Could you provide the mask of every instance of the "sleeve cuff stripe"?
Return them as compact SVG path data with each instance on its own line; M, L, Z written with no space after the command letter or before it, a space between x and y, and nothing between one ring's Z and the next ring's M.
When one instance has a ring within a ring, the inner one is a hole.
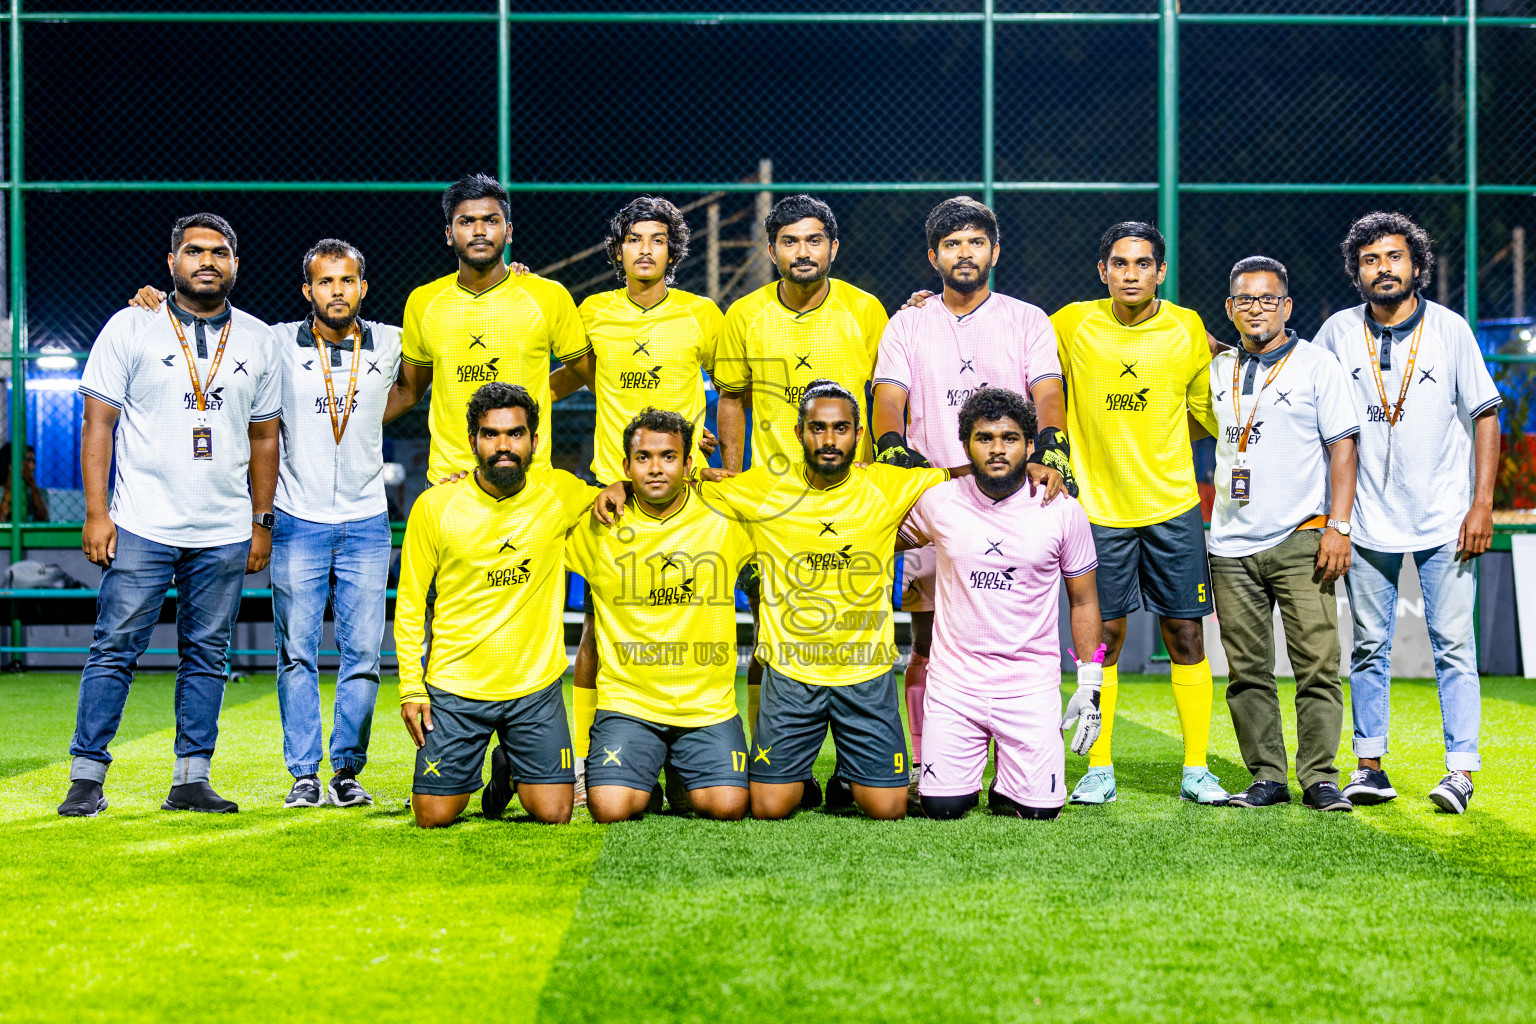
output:
M264 422L281 417L281 409L268 414L258 415L253 414L250 418L250 422Z
M742 393L748 389L750 383L734 384L729 384L723 383L716 377L714 384L717 390L722 392L734 394Z
M1097 569L1097 563L1096 561L1087 567L1075 572L1070 572L1063 570L1063 576L1069 578L1074 578L1079 577Z
M562 363L567 364L575 360L579 359L593 351L593 347L590 344L575 353L564 355L556 354L556 358L560 360Z
M900 381L890 378L876 377L873 381L874 384L890 384L898 387L905 391L910 391L909 385Z
M1352 427L1332 437L1324 438L1324 445L1331 445L1344 438L1354 435L1358 435L1362 432L1359 427Z
M1064 381L1064 375L1060 373L1047 373L1039 376L1030 378L1030 383L1031 389L1036 385L1044 381L1053 379Z
M123 409L122 403L99 392L81 385L77 390L81 393L88 395L113 407L119 410Z
M408 355L402 354L402 360L409 363L420 366L434 366L433 362L429 360L420 360Z
M1478 407L1471 413L1471 418L1475 418L1487 411L1503 403L1502 396L1498 396Z

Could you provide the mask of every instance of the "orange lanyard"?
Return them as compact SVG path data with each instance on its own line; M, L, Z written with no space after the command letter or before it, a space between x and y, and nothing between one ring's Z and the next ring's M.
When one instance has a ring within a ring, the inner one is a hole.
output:
M331 369L331 359L324 340L312 323L312 329L320 354L328 402L328 409L332 423L335 441L339 446L349 421L357 385L362 336L359 324L354 320L352 333L353 341L353 356L349 380L342 413L338 420Z
M1390 429L1401 416L1407 394L1412 383L1417 354L1427 312L1426 311L1412 337L1409 357L1402 380L1399 398L1395 407L1389 413L1387 403L1387 397L1378 357L1374 336L1367 321L1363 320L1362 325L1365 332L1371 367L1382 405L1383 415Z
M216 351L210 367L205 388L200 380L194 356L178 318L167 302L167 313L186 357L193 392L197 409L200 414L206 414L206 396L212 389L213 382L220 365L233 323L232 311L222 330ZM206 420L206 416L202 415L199 419Z
M1262 393L1278 376L1295 349L1293 347L1268 373L1263 383L1255 394L1253 406L1239 436L1238 449L1239 454L1245 454L1250 432ZM1234 362L1232 393L1235 421L1241 419L1239 396L1239 380L1241 372L1242 360L1240 354Z

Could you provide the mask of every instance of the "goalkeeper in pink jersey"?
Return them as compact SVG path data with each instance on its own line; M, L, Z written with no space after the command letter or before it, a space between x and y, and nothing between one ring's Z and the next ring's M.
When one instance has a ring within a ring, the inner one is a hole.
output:
M981 388L964 402L958 428L974 473L932 488L916 501L900 532L904 545L935 544L937 609L924 706L924 745L919 788L922 811L931 818L956 819L977 804L992 739L997 743L997 771L988 802L993 813L1037 819L1056 818L1067 799L1063 729L1074 726L1073 751L1084 754L1099 732L1098 698L1102 675L1101 622L1095 581L1096 557L1089 521L1077 501L1065 495L1045 506L1029 492L1026 466L1036 434L1035 410L1021 395L1002 388ZM1063 580L1070 600L1072 638L1077 651L1096 652L1096 660L1078 664L1078 687L1062 721L1058 593Z

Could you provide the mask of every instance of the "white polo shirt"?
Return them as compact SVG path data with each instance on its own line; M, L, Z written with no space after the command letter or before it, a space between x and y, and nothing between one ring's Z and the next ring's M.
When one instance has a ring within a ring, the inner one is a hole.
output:
M1387 354L1390 368L1380 371L1388 402L1385 411L1372 369L1365 331L1366 304L1333 314L1320 330L1315 343L1331 350L1340 361L1361 426L1358 478L1351 539L1361 547L1390 553L1432 549L1457 540L1461 523L1470 508L1474 484L1473 419L1502 401L1469 325L1460 315L1419 295L1422 324L1414 317L1401 326ZM1386 413L1396 406L1410 352L1412 332L1423 326L1412 381L1397 425L1388 426ZM1377 340L1378 368L1382 345Z
M336 443L321 358L309 319L299 322L278 324L273 329L280 355L282 387L281 461L274 505L285 513L310 522L333 524L369 518L388 511L383 477L382 418L388 395L397 375L401 353L400 328L360 319L362 338L352 410L340 443ZM341 347L326 345L330 354L332 387L340 419L352 369L351 342Z
M232 320L223 358L213 382L208 380L225 317L211 318L204 327L206 357L199 352L195 324L183 328L206 398L206 422L211 434L211 459L194 459L193 431L200 421L185 355L164 305L155 314L135 308L122 309L107 322L91 349L79 390L120 410L114 436L116 471L108 515L118 527L161 544L182 548L207 548L250 539L252 508L248 484L249 424L280 416L280 372L273 334L266 324L231 306L226 313Z
M1218 427L1214 481L1215 495L1208 546L1213 555L1240 559L1282 543L1303 521L1329 510L1329 445L1360 431L1359 422L1350 399L1344 373L1332 353L1291 333L1292 342L1263 357L1240 356L1238 349L1223 348L1212 361L1208 371L1213 406ZM1246 454L1251 500L1242 502L1231 499L1231 470L1237 462L1240 434L1252 415ZM1238 412L1232 404L1234 367L1238 373Z

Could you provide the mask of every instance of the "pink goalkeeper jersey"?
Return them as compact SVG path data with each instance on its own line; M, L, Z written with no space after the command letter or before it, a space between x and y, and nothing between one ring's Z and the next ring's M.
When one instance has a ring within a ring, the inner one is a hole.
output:
M937 610L928 679L929 687L948 687L980 697L1024 696L1060 686L1061 680L1060 644L1058 638L1059 593L1062 578L1079 576L1097 568L1096 554L1089 522L1080 504L1064 494L1045 507L1026 485L1007 498L994 503L969 476L944 483L924 493L909 512L901 533L911 543L933 542L937 549Z
M893 383L907 392L910 418L906 439L936 467L964 466L969 459L958 437L959 409L975 390L984 386L1005 387L1029 398L1030 389L1042 379L1062 377L1055 333L1046 313L1034 305L994 292L974 312L958 318L949 311L938 294L919 307L900 310L889 322L881 338L874 376L874 384Z

